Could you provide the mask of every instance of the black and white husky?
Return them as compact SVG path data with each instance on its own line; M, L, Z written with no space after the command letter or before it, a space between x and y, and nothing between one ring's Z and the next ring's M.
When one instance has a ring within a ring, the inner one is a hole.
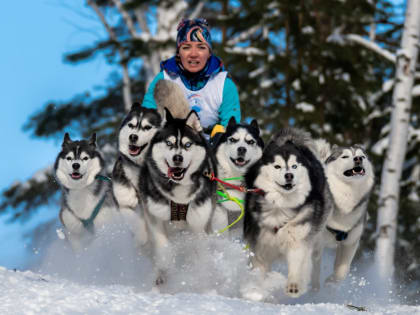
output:
M249 243L252 252L251 261L254 268L259 268L263 274L270 271L272 263L277 259L283 257L287 260L288 272L288 278L285 289L285 293L292 297L297 297L305 293L311 278L312 263L313 259L319 259L322 233L325 228L327 218L332 208L332 202L323 168L321 163L309 148L311 140L307 134L295 129L287 128L280 131L270 142L264 150L261 160L252 167L246 175L246 183L248 188L260 189L260 192L248 192L246 196L244 231L245 240Z
M226 128L226 132L222 134L214 148L217 165L217 169L218 177L222 179L241 178L227 181L229 183L238 186L245 186L244 176L248 169L253 165L261 158L263 149L264 143L260 135L260 130L257 121L253 120L250 124L237 124L235 118L232 117L229 122ZM238 217L240 208L234 201L224 201L216 206L215 212L212 221L212 230L218 231L224 228ZM245 193L238 190L226 188L230 196L243 200L245 199ZM242 230L243 222L242 220L234 229Z
M118 140L119 155L113 169L112 177L113 181L113 193L122 215L134 234L137 245L143 245L147 242L148 236L144 215L139 202L140 195L138 189L140 172L140 168L145 162L147 147L155 133L161 126L161 117L156 110L142 107L139 103L133 103L130 111L123 121L119 131L119 142Z
M346 278L349 272L351 264L359 244L367 217L367 208L370 194L374 184L374 171L371 163L364 149L360 145L356 145L348 147L339 147L334 145L325 160L325 168L326 174L335 205L334 210L328 220L325 232L324 231L326 245L337 247L334 271L327 279L327 282L338 282Z
M62 205L59 217L65 229L68 238L72 247L76 252L80 252L94 236L97 230L113 222L118 214L112 195L110 179L103 174L104 162L97 148L95 134L88 140L72 141L68 133L66 133L62 145L62 149L56 159L54 167L56 177L62 189Z
M168 268L168 264L172 263L170 256L171 252L171 245L167 231L169 221L174 223L170 226L177 225L176 221L184 221L186 228L196 233L208 232L210 219L213 211L215 200L215 183L204 175L214 171L214 161L205 139L201 132L201 128L198 117L195 111L191 111L186 119L173 118L170 112L166 110L164 127L157 132L151 142L147 153L145 165L142 169L139 190L143 195L144 207L151 237L153 243L155 264L158 271L157 284L163 283L165 279L165 272Z

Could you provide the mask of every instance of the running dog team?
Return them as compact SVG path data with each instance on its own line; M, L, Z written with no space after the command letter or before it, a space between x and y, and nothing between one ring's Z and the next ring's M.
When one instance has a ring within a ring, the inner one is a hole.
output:
M285 128L274 134L265 147L256 121L239 124L232 118L226 128L226 132L210 147L204 135L197 115L170 81L161 80L154 90L161 100L157 110L145 108L135 103L123 121L119 131L118 145L119 153L110 181L104 174L104 162L97 147L95 134L88 140L72 141L67 133L54 167L56 177L62 188L63 197L60 218L73 249L79 252L94 237L95 231L114 221L116 216L121 215L129 226L138 246L152 245L157 286L171 280L167 273L170 261L172 230L187 229L194 233L210 233L220 231L237 219L241 209L235 200L241 200L245 208L245 218L224 234L242 237L254 254L250 255L253 268L257 268L264 274L270 271L272 263L279 258L286 258L288 272L285 293L293 298L302 295L311 287L315 290L320 288L320 271L322 251L325 246L337 246L333 273L327 278L327 282L339 282L347 276L361 237L367 216L367 204L374 182L373 169L363 148L358 145L346 147L331 146L324 140L313 140L309 134L294 128ZM222 181L227 178L231 179L226 191L231 198L223 203L217 192L217 180ZM239 190L230 187L245 187L253 191Z

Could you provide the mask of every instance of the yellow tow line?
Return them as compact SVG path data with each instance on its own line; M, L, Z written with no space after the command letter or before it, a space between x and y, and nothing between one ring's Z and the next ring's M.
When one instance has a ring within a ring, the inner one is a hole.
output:
M234 202L238 205L241 210L241 212L239 216L236 220L226 227L218 231L219 235L225 232L232 227L237 223L243 218L245 213L244 206L243 207L244 200L239 199L230 195L227 191L225 187L219 182L218 183L218 188L217 193L218 195L223 197L225 199L219 200L218 199L218 203L229 201L233 201ZM224 181L229 180L233 180L242 179L242 177L238 177L234 178L229 178L223 179Z

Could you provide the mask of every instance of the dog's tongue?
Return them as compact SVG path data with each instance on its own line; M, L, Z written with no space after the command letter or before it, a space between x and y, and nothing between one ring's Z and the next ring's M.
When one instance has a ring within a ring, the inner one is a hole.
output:
M129 153L132 155L136 155L140 153L141 148L137 146L131 145L129 147Z
M355 167L353 170L353 174L355 174L364 175L365 171L362 167Z
M245 164L246 161L242 158L237 158L235 162L236 162L236 164L241 166Z
M168 177L172 177L171 178L175 175L176 177L180 176L180 173L181 175L183 169L179 167L169 167L168 170Z
M77 172L75 172L71 174L71 176L73 179L77 179L81 178L81 174Z

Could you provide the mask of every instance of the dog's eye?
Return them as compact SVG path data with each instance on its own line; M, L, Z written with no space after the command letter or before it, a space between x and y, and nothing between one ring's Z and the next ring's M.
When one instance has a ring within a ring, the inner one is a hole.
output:
M166 141L167 146L172 147L173 146L172 142L168 141Z
M366 159L366 157L365 156L361 156L362 159Z
M192 144L191 142L188 142L184 144L185 148L190 148Z
M130 128L134 128L135 126L131 123L129 123L128 126Z
M256 142L253 140L248 140L250 141L245 141L250 145L252 145Z
M350 157L346 155L341 157L344 159L348 158Z
M84 156L83 161L86 161L90 159L87 157L85 157Z
M296 169L297 167L297 165L295 164L291 166L293 167L291 168Z
M71 161L73 159L71 157L67 157L66 159L67 161Z
M145 125L143 129L147 131L153 128L149 125L146 126Z
M274 165L275 169L280 169L282 167L279 165L275 165L275 167Z
M237 140L232 137L230 139L229 137L229 141L232 143L235 143L239 141Z

